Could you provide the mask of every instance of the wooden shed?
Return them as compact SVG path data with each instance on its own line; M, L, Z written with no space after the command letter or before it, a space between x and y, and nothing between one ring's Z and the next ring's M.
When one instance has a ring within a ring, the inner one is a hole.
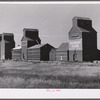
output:
M12 49L12 59L15 60L19 60L20 62L21 58L21 46L17 47Z
M58 48L56 51L56 60L59 61L68 61L69 57L68 56L68 51L69 47L68 49L68 43L62 43Z
M52 48L54 48L54 47L48 44L39 44L28 48L28 52L27 50L28 54L28 60L32 60L45 61L49 61L49 54Z

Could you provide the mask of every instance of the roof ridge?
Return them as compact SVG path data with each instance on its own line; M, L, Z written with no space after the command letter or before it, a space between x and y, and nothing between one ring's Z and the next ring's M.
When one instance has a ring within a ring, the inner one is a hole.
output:
M69 45L67 41L66 43L62 43L57 49L56 51L67 51L69 49Z
M37 48L39 48L47 44L37 44L35 45L30 47L27 49L31 49L36 47ZM38 47L38 46L39 46L40 47Z

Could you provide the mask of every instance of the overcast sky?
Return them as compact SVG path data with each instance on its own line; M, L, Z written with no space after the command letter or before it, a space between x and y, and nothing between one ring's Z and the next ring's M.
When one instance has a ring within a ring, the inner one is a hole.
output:
M42 4L0 4L0 33L6 32L15 34L14 35L14 37L16 44L16 46L21 44L21 42L20 42L23 35L23 28L31 28L38 29L39 31L39 35L42 41L42 43L48 43L56 47L58 47L61 43L69 41L68 40L68 33L70 30L72 26L72 18L75 16L83 17L87 17L91 18L93 28L97 31L98 37L98 48L100 49L100 12L99 13L100 8L100 4L90 4L92 5L86 4L44 4L46 5Z

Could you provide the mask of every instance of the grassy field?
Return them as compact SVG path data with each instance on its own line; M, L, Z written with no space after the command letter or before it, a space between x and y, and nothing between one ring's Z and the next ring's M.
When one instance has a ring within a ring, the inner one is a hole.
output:
M91 62L84 63L86 62L82 63L74 62L76 63L68 62L26 62L12 61L8 61L2 62L1 60L0 65L0 88L100 88L100 62L98 63L89 63Z

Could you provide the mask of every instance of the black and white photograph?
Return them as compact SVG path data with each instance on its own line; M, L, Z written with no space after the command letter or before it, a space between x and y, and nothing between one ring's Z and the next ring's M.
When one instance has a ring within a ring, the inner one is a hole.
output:
M28 4L24 3L4 4L0 3L0 89L28 89L47 89L47 92L58 92L62 89L100 89L100 11L99 13L100 6L100 2L97 4L90 3L85 4L71 3L67 4L45 3L47 4L31 3ZM56 90L48 90L50 89L54 89L57 88Z

